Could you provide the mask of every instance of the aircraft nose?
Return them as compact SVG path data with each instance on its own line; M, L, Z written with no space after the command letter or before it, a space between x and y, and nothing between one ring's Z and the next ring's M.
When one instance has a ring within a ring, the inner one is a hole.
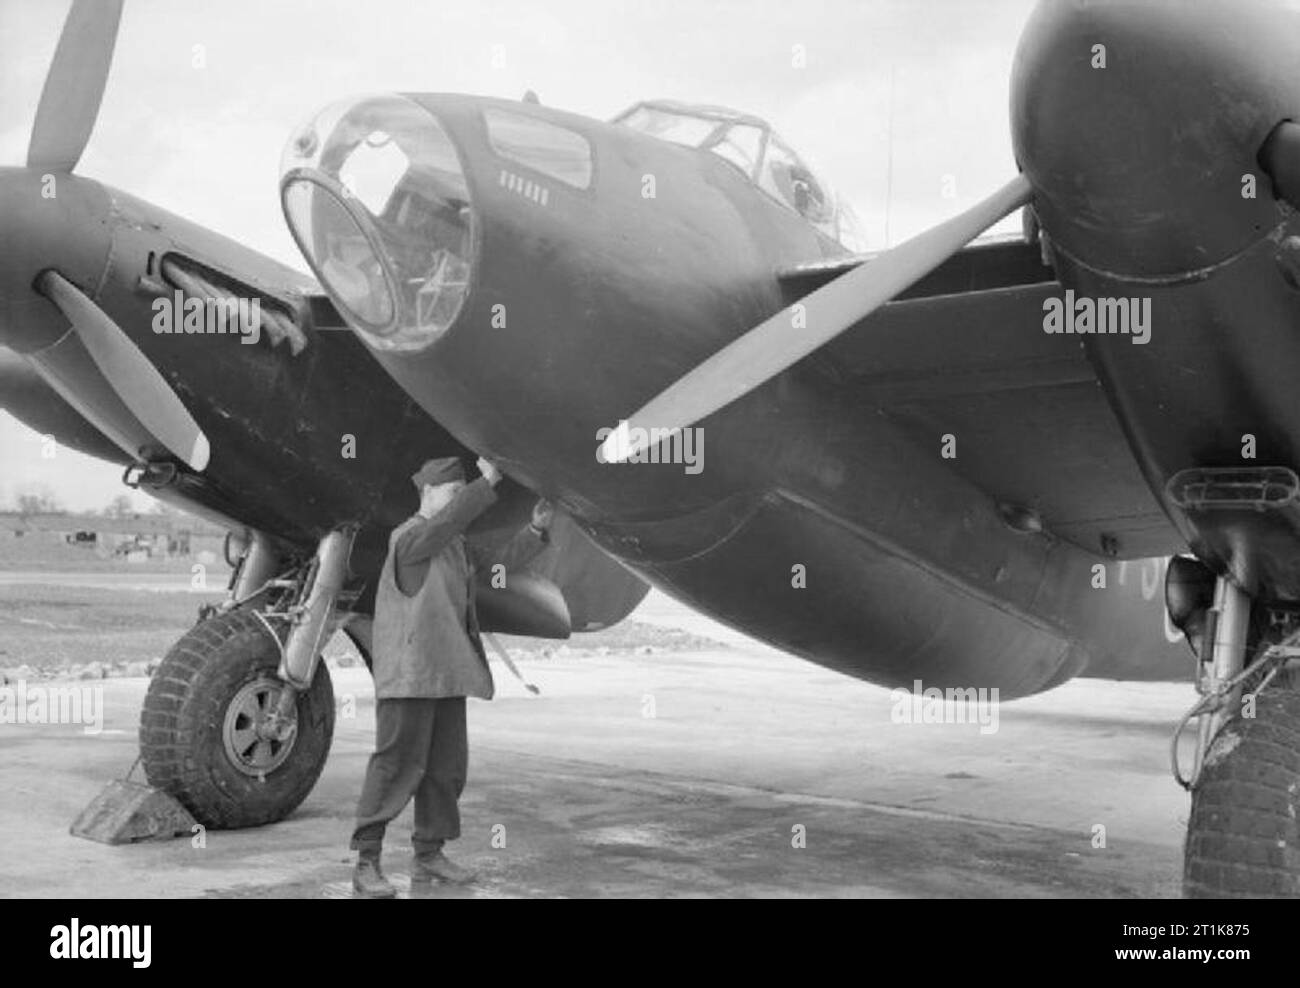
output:
M1256 159L1261 145L1280 120L1300 116L1300 59L1286 49L1300 34L1300 2L1291 0L1040 0L1021 38L1012 77L1011 122L1016 159L1034 186L1036 210L1054 245L1085 265L1124 275L1161 277L1202 269L1236 254L1279 223L1283 214Z
M54 342L68 330L68 321L55 306L36 291L35 281L43 271L54 269L92 295L107 268L112 241L108 194L100 184L64 173L42 173L39 169L0 168L0 276L0 344L22 353L36 351Z

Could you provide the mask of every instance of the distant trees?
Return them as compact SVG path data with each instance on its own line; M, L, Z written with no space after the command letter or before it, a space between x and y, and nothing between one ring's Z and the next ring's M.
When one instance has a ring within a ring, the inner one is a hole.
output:
M16 492L14 501L17 512L21 515L29 515L61 512L63 508L49 488L41 485Z
M92 510L84 512L115 520L131 519L147 515L155 519L164 518L175 526L193 522L193 517L183 510L165 502L155 499L143 510L137 508L136 502L129 494L123 493L113 497L111 501L97 512ZM0 511L13 510L24 516L44 514L62 513L68 510L55 494L51 488L44 484L30 484L14 490L11 509L0 502Z
M102 510L102 514L108 518L120 519L132 517L136 514L133 501L129 496L122 494L117 496Z

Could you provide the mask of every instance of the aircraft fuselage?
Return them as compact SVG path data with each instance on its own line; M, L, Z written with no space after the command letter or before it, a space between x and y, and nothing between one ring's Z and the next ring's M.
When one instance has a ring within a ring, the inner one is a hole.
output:
M1093 593L1094 566L1106 560L1046 534L1012 531L989 496L956 474L940 455L940 436L927 448L860 398L831 361L814 356L702 423L702 470L678 462L608 464L596 456L602 429L784 304L774 271L796 262L843 252L717 157L556 110L469 97L410 96L435 117L459 153L474 219L472 290L452 327L423 349L371 351L408 393L463 443L497 460L525 484L560 502L600 544L650 581L702 610L777 646L855 676L890 685L999 687L1005 697L1041 691L1095 664L1167 678L1191 670L1185 649L1165 635L1161 605L1138 599L1134 586ZM492 106L543 117L583 135L596 150L593 188L581 190L530 173L542 196L520 197L483 133L481 113Z

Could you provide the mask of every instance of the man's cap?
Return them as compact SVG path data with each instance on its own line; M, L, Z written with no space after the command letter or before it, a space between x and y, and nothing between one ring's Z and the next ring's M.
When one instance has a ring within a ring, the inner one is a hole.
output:
M423 487L427 485L435 486L454 481L465 481L465 470L459 458L455 457L446 457L427 460L411 478L417 490L422 491Z

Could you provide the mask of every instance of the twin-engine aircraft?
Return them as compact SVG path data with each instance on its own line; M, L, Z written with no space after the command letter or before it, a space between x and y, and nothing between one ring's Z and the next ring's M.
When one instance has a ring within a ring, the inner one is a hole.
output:
M1285 669L1300 641L1300 411L1289 377L1300 361L1300 80L1300 8L1278 0L1215 4L1178 0L1042 2L1023 31L1012 80L1011 127L1019 174L974 208L883 254L861 254L851 211L763 119L716 107L645 101L606 123L538 104L442 93L369 96L333 102L288 137L280 182L284 216L317 281L73 170L92 130L109 69L121 2L74 2L41 97L25 167L0 169L0 214L9 239L0 271L0 399L19 419L73 447L124 466L126 481L229 526L235 573L227 600L178 642L151 685L142 716L140 746L148 776L211 826L248 826L283 818L310 792L328 752L334 705L319 643L340 627L365 651L386 534L410 509L409 473L430 455L486 456L503 465L511 486L473 537L504 539L542 496L562 508L555 550L538 568L482 590L483 627L556 638L622 620L652 584L705 613L811 661L887 687L998 690L1002 700L1044 691L1077 676L1193 680L1198 734L1174 769L1193 794L1184 872L1189 895L1300 894L1296 801L1300 705ZM989 226L1021 209L1023 238L976 243ZM238 336L201 331L198 315L218 308ZM156 322L171 299L185 315Z

